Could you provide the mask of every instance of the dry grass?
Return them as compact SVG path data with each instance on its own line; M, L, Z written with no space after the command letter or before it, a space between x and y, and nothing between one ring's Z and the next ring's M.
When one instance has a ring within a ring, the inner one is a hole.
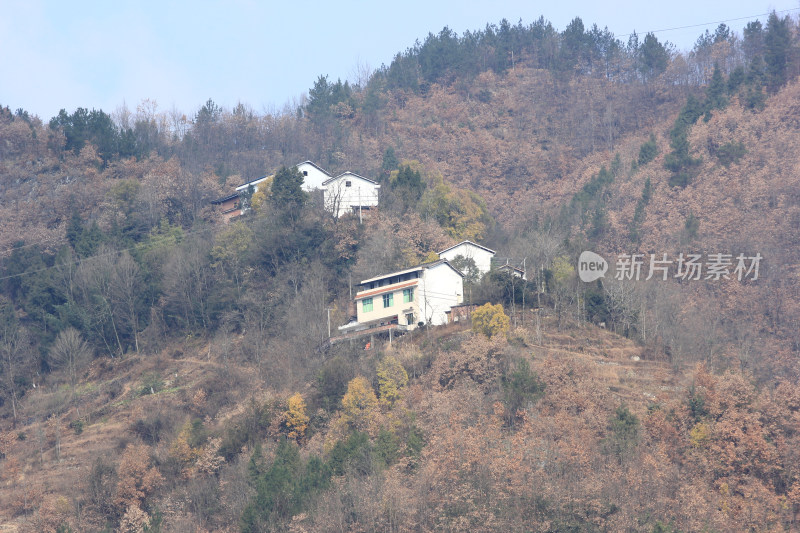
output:
M26 497L44 501L71 501L73 515L85 490L91 468L97 459L104 457L109 464L115 464L123 449L130 443L140 442L144 435L133 429L150 422L159 434L149 441L158 460L168 460L169 446L187 419L202 418L208 431L221 431L228 420L243 414L251 397L262 403L282 398L285 393L258 380L252 367L222 358L212 346L192 340L188 343L175 343L154 357L130 356L121 360L98 360L93 363L79 384L74 397L68 387L44 385L28 393L23 400L21 422L13 429L9 419L2 421L2 431L14 433L7 460L0 467L0 532L30 529L37 504L23 501ZM671 368L664 363L631 359L642 354L644 349L634 342L593 326L576 327L559 332L552 321L545 320L542 326L542 343L537 345L533 327L518 328L511 334L509 348L519 355L531 354L536 358L579 359L592 374L593 383L640 411L659 396L669 394L677 384ZM396 340L390 351L418 359L423 353L460 349L460 342L470 336L468 324L455 324ZM374 353L386 350L387 346L378 346Z

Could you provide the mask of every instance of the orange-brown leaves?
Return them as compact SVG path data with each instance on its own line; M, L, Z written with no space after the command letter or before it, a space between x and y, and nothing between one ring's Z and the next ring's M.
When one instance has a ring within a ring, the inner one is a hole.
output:
M139 507L144 500L164 479L152 463L150 457L150 448L145 445L129 445L124 451L118 467L118 480L114 496L114 503L120 509L127 509L131 506Z

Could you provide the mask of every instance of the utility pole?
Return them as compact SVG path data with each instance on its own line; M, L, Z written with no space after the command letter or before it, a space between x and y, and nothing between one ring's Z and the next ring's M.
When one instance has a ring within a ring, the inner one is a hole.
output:
M523 277L524 285L523 283L522 304L522 325L524 328L525 322L525 294L527 287L528 279L527 281L526 262L527 257L525 257L522 264L523 266Z
M334 309L332 308L326 308L327 313L328 331L328 338L331 338L331 328L330 315L330 311Z

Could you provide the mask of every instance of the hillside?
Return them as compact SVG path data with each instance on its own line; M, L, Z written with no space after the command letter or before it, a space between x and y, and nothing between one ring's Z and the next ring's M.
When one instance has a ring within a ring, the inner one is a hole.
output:
M244 104L227 110L210 100L188 119L146 100L135 111L65 110L49 121L0 107L0 516L0 531L773 531L794 531L800 511L800 401L797 329L800 321L798 164L793 147L800 142L800 25L773 13L765 26L752 22L740 37L722 25L687 52L674 51L651 34L624 42L577 19L561 33L542 19L527 26L502 24L459 36L446 29L407 49L356 86L319 77L298 107L261 115ZM392 341L327 343L329 335L350 320L359 281L434 260L437 252L467 238L497 250L496 263L525 269L525 280L497 270L478 280L465 260L465 300L503 305L492 328L460 324L422 328ZM307 159L335 174L349 170L380 183L380 205L366 216L333 217L299 187L303 176L291 167ZM245 181L274 173L270 188L240 198L251 210L228 224L211 203ZM614 279L623 254L641 254L643 274L654 261L671 259L666 279ZM586 284L578 278L578 257L589 249L610 263L605 278ZM676 259L694 254L704 262L704 276L681 276ZM760 270L736 277L738 255L761 258ZM725 277L708 270L716 253L729 258Z
M704 368L676 370L667 363L640 359L647 354L635 343L591 326L571 327L561 332L547 320L540 344L533 329L518 328L507 341L482 338L460 328L437 331L365 353L359 344L326 359L321 380L305 373L300 391L309 401L309 420L298 459L301 465L316 456L339 461L330 484L310 493L295 517L277 509L270 520L291 520L292 528L325 532L335 527L401 531L441 529L561 531L565 528L608 530L654 528L735 530L790 523L797 490L794 450L800 422L796 386L783 381L773 393L759 394L738 371L715 377ZM265 465L270 465L286 432L286 401L293 389L266 385L247 366L233 363L238 348L190 341L146 358L131 356L122 361L99 361L91 367L72 401L65 387L39 387L25 398L25 415L30 421L4 434L4 471L0 515L7 517L3 531L45 531L67 522L76 530L94 530L123 509L116 503L126 494L122 476L131 476L166 530L237 530L242 509L255 493L248 481L253 443L262 443ZM381 399L351 422L377 441L352 441L337 452L344 412L324 410L325 395L360 372L383 384L375 369L391 359L402 363L410 378L392 404ZM531 371L543 392L529 396L507 384ZM150 448L134 467L122 465L142 442ZM150 460L161 476L147 477ZM526 408L513 414L508 409L515 404Z
M113 483L122 475L115 463L122 452L141 441L152 446L153 458L166 479L158 487L151 503L164 514L165 524L200 523L215 531L236 524L234 489L252 493L243 477L248 456L235 453L214 472L204 472L199 465L200 453L187 455L178 445L189 420L197 420L207 435L230 439L258 406L272 422L248 430L276 439L283 432L277 420L292 390L268 387L245 366L225 361L218 344L206 345L191 341L147 358L129 357L122 361L104 360L94 363L71 401L69 389L42 385L25 397L25 419L43 421L24 423L4 434L6 482L2 489L0 516L20 516L13 522L23 530L44 530L63 521L80 530L101 527L104 509L114 508L109 502L120 488ZM376 467L366 479L341 480L358 484L375 481L387 486L371 497L378 503L386 497L406 499L401 493L380 495L394 483L415 493L419 484L452 482L438 476L451 438L459 439L460 428L481 435L486 429L494 431L475 442L473 453L511 438L523 443L532 453L540 445L524 437L549 418L563 417L580 402L591 411L573 422L580 431L600 437L604 434L607 407L624 401L637 416L643 416L649 404L685 393L685 384L676 383L674 374L664 364L630 359L642 352L630 342L594 329L575 329L570 334L544 335L543 344L526 346L530 331L518 330L513 344L482 341L459 329L440 332L416 342L405 341L391 349L364 354L359 345L327 361L343 365L345 373L359 370L374 376L376 362L389 356L397 357L412 372L420 372L402 392L402 402L391 408L381 406L380 423L394 429L405 417L414 416L427 444L416 460L399 453L398 463L385 472ZM542 404L510 433L503 429L502 412L498 412L503 369L520 357L530 359L532 365L548 386ZM318 414L313 417L303 455L322 454L333 437L335 424ZM417 501L413 497L403 503L404 511L419 517L393 518L406 529L416 520L435 520L439 512L426 506L451 504ZM327 530L334 517L323 510L326 505L338 506L332 499L346 496L331 490L317 504L322 506L313 529ZM217 505L199 514L191 500L202 489ZM320 385L308 374L302 393L319 405ZM564 368L575 368L575 390L570 390L561 384ZM513 457L497 457L499 469L515 465ZM451 412L449 405L469 405L469 411ZM371 524L375 518L365 514L356 520ZM83 501L78 517L68 509ZM457 360L460 370L446 370ZM267 444L268 455L274 452L274 444ZM408 460L418 461L418 467L409 467ZM179 476L170 480L169 469Z

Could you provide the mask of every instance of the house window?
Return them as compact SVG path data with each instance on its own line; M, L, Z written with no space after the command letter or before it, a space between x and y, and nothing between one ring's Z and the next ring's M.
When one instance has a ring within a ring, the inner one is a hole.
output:
M405 303L409 303L414 301L414 290L413 288L403 289L403 302Z
M371 312L373 309L373 299L371 298L366 298L362 300L362 312Z
M383 294L383 306L384 308L391 307L393 304L393 293Z
M351 187L351 181L345 181L345 186L347 187Z
M304 170L303 173L304 176L308 176L308 171L306 170Z
M414 321L414 315L413 313L409 313L405 315L407 325L413 325Z

